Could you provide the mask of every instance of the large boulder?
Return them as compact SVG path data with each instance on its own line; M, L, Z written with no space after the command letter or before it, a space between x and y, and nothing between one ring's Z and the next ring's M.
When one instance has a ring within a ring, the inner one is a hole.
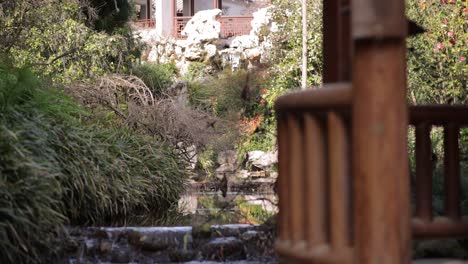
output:
M198 12L190 19L181 34L187 37L187 41L194 43L200 42L205 43L214 43L219 39L219 35L221 30L221 24L217 19L223 12L219 9L214 9L210 10L206 10Z
M238 36L233 39L230 45L231 48L237 48L242 50L246 49L250 49L256 47L258 47L259 41L258 42L258 37L254 35L241 35L243 36Z
M252 29L251 30L250 34L253 35L259 36L263 34L262 30L267 26L269 30L270 29L273 23L273 17L270 6L265 8L262 8L253 13L253 18L251 22ZM277 25L273 25L274 28Z
M247 164L255 167L259 169L266 169L272 166L278 162L278 157L277 152L271 153L258 150L254 151L252 151L248 152L247 163Z

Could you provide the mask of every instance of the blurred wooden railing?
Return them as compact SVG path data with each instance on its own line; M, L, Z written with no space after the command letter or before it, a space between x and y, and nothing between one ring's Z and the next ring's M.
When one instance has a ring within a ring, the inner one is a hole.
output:
M352 263L352 243L351 239L352 229L351 220L350 171L349 154L350 144L349 109L351 101L351 86L347 83L328 84L322 89L299 92L283 96L276 102L276 109L278 116L279 172L279 236L277 242L277 250L281 258L287 259L286 264L294 260L300 263Z
M249 34L252 27L250 23L254 17L248 16L223 16L218 19L221 25L220 38L227 38L236 36L247 35ZM185 27L192 17L190 16L185 16L181 17L174 17L174 36L179 39L183 39L187 37L182 35L182 31L183 31Z
M278 189L279 201L279 235L277 241L277 250L281 258L298 263L353 263L353 208L359 207L353 201L352 189L353 179L350 168L352 159L350 151L351 145L351 84L345 83L326 84L319 90L309 90L288 94L279 98L276 104L278 123L279 175ZM458 140L460 128L468 126L468 106L411 106L409 110L409 121L416 129L416 208L412 223L413 237L418 239L449 237L468 237L468 218L460 215L460 173L459 144ZM432 204L432 151L430 137L430 129L434 126L444 126L445 202L445 213L443 217L433 217Z
M416 200L416 208L415 216L412 221L413 237L420 238L468 237L468 218L461 215L460 155L459 136L461 127L468 127L468 106L438 106L414 106L410 108L410 124L415 127L416 143L415 153L416 155L416 182L415 186ZM443 126L444 136L444 211L443 216L434 217L432 204L433 166L432 151L430 134L432 127Z
M140 20L136 20L131 23L138 29L146 29L155 28L155 20L153 19L142 19Z

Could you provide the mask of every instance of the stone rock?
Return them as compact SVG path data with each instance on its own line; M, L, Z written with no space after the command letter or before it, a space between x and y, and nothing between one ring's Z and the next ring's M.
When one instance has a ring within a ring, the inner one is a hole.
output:
M159 251L164 250L170 247L173 243L167 238L162 236L154 235L144 235L140 238L138 246L143 250L148 251Z
M202 255L208 259L226 261L241 260L245 258L245 253L242 241L234 237L223 237L221 238L217 238L211 241L205 245L201 248Z
M253 13L253 18L251 22L252 29L250 33L252 35L256 35L258 36L262 34L262 29L266 26L270 25L272 21L272 15L270 6L265 8L262 8Z
M131 258L128 252L120 250L121 249L116 249L111 252L111 262L114 263L129 263L131 260Z
M172 262L187 262L191 261L195 259L197 255L197 252L193 250L174 250L170 252L169 253L169 257Z
M154 47L150 50L147 60L149 62L158 62L159 60L159 56L157 48L154 48Z
M247 58L250 60L259 60L262 54L261 50L258 48L252 48L254 49L249 49L245 51L246 53Z
M204 10L196 13L187 23L184 29L181 33L183 36L187 36L187 42L199 42L212 43L218 40L221 29L221 24L217 19L223 12L219 9L214 9L210 10Z
M251 230L245 232L241 235L241 239L247 241L249 241L256 238L260 236L259 233L259 231Z
M100 229L96 229L93 234L93 237L96 238L103 239L107 239L109 238L109 234L104 230Z
M210 238L211 236L211 226L207 223L203 223L205 224L197 225L192 227L192 236L194 239L198 239L202 238L203 239Z
M189 61L197 61L202 59L204 50L202 50L201 46L197 45L192 45L185 50L184 57Z
M218 178L222 178L223 174L227 173L231 173L235 172L236 168L236 167L231 164L221 164L215 171L217 175Z
M217 55L217 49L216 45L212 44L208 44L204 46L204 51L205 49L206 54L205 58L207 59L211 59Z
M278 162L278 157L277 152L273 153L269 153L262 151L257 151L259 150L255 151L252 151L248 152L247 163L248 164L260 169L265 169L272 166Z
M62 247L63 245L63 250L68 253L76 253L80 247L80 243L75 239L67 239L67 240L63 242Z
M246 170L241 170L237 171L237 172L236 176L241 179L245 179L249 178L249 172Z
M130 245L137 246L139 243L141 236L142 235L138 232L133 230L129 230L126 234L127 239Z
M165 46L161 43L160 42L158 46L157 44L157 51L160 56L163 56L165 52Z
M223 151L218 153L217 163L218 162L220 164L226 164L233 165L233 167L236 163L236 151L232 150L226 150L228 151Z
M230 46L232 48L237 48L242 50L249 49L253 48L258 46L258 37L254 35L242 35L244 36L239 36L233 39Z
M105 241L101 242L101 243L99 247L99 250L101 254L105 254L109 253L112 249L112 244L110 242Z
M177 81L167 89L167 93L172 97L179 103L183 105L188 105L189 97L188 89L188 85L186 81ZM191 145L190 149L193 153L190 154L196 156L196 147ZM194 150L192 149L195 148ZM193 165L192 163L191 166Z
M179 58L182 57L185 49L185 47L180 46L176 44L174 48L174 53L178 59Z

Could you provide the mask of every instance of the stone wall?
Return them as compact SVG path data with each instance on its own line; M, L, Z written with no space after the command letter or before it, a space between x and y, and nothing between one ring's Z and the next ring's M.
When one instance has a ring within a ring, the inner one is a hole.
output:
M182 74L186 73L191 62L202 62L223 68L230 67L233 69L257 67L268 62L268 55L271 44L265 36L267 32L276 30L276 25L272 20L269 8L263 8L254 13L251 23L252 29L249 35L239 36L226 39L220 39L221 24L217 20L220 16L222 11L218 9L208 10L199 12L190 20L182 33L187 38L178 40L171 37L163 37L154 30L141 30L137 32L141 37L144 42L148 44L148 48L144 54L142 60L154 63L163 63L174 62L177 66Z

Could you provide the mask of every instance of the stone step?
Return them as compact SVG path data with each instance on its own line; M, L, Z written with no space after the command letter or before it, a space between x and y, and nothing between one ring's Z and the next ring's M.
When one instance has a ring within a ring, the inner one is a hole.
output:
M267 230L263 227L254 225L210 225L195 227L188 226L176 227L120 227L68 228L69 234L63 242L66 253L58 263L62 264L85 263L139 263L143 264L158 263L185 263L218 263L215 261L229 261L240 264L247 263L271 263L275 261L275 254L273 250L273 239L271 230Z

